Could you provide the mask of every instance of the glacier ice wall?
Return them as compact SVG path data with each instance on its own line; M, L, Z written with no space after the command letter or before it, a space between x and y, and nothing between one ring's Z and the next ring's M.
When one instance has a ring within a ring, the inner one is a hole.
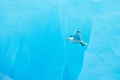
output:
M119 80L120 70L119 66L120 64L120 58L119 60L120 54L120 46L118 45L120 42L120 34L119 29L120 31L120 26L119 22L120 16L119 12L110 12L112 11L108 12L94 16L93 22L94 21L92 30L90 40L90 42L86 52L84 65L83 68L82 72L78 79L79 80L111 80ZM86 76L87 74L87 78Z
M119 55L120 57L119 51L120 31L119 33L120 27L119 21L120 17L120 1L118 0L79 0L64 0L54 1L48 0L44 1L32 0L22 0L18 1L6 0L1 0L0 3L0 79L7 80L52 80L99 80L119 80L120 69L119 68ZM80 30L82 34L82 39L89 43L89 46L83 47L78 44L73 44L69 42L65 41L65 38L71 34L73 34L78 30Z
M82 71L78 78L78 80L118 80L120 79L119 74L120 76L120 67L119 69L120 62L120 58L119 60L120 54L120 46L118 45L120 42L120 31L119 33L120 27L119 21L120 19L120 11L118 7L120 7L120 2L116 0L114 1L110 1L104 0L106 1L100 1L99 4L101 4L101 11L103 11L99 13L95 13L93 17L93 22L91 34L89 45L85 53L84 63Z

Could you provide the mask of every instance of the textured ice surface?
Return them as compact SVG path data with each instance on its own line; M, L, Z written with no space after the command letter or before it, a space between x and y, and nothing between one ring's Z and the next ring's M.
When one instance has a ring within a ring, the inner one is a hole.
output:
M120 63L120 45L119 47L120 41L120 1L118 0L56 0L50 1L52 0L22 0L18 1L6 0L0 0L0 80L5 80L11 78L15 80L119 80L120 72L120 67L119 69ZM65 40L68 35L74 34L77 30L81 30L83 41L87 42L89 46L83 47L78 44L74 44L69 42Z
M0 80L14 80L12 79L8 76L4 75L5 74L0 73Z
M118 80L120 79L119 74L120 76L120 67L119 69L120 63L120 58L119 60L120 54L120 45L119 47L120 40L119 38L120 34L119 29L120 31L120 26L119 22L120 18L120 14L119 14L116 12L107 12L103 14L96 15L93 20L94 23L93 24L90 40L90 42L86 52L84 65L83 68L82 72L78 80ZM87 74L87 78L86 76Z

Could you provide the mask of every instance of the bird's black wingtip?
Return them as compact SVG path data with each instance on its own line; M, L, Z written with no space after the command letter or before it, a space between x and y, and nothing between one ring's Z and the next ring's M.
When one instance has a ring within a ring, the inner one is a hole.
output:
M80 31L75 32L78 33L80 33Z

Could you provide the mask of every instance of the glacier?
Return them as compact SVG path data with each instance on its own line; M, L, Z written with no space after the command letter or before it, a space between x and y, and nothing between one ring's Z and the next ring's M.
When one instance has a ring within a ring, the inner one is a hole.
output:
M119 68L120 62L120 45L119 47L120 41L120 0L60 0L56 1L46 0L20 0L15 1L9 0L1 0L0 3L0 80L119 80L120 78L120 66ZM74 44L69 42L65 40L69 35L73 34L78 30L80 30L82 37L83 41L87 42L88 46L83 47L79 44Z

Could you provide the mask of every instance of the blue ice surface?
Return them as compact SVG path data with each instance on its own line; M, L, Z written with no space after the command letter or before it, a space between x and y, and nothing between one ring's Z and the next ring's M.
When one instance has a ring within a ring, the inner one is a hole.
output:
M0 80L120 80L120 22L120 0L18 0L14 1L10 0L0 0ZM81 33L81 36L84 41L88 43L88 46L83 47L79 44L75 44L65 40L67 36L74 34L78 29Z

